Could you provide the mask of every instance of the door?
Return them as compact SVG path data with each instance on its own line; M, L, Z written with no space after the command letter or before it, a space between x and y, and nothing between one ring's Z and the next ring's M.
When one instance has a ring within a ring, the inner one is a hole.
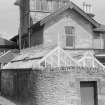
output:
M81 105L97 105L97 85L96 81L90 82L91 81L87 82L80 82L80 86L81 100Z

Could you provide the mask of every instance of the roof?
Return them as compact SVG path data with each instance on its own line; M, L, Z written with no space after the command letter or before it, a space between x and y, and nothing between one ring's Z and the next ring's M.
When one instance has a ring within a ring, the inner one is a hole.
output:
M96 27L99 27L101 25L97 22L90 16L81 9L76 5L72 2L69 2L69 3L61 8L60 8L55 12L51 14L39 21L33 25L32 26L31 28L41 27L42 26L46 23L51 20L56 16L60 14L66 10L70 8L71 9L75 10L77 12L90 22L92 24Z
M4 66L3 69L28 69L33 68L33 63L36 67L37 65L37 61L35 60L30 60L26 61L22 61L16 62L11 63L11 62Z
M7 46L12 45L17 44L15 42L11 41L8 40L0 37L0 45L9 45Z
M19 34L15 35L9 40L16 42L17 39L19 39Z
M18 48L15 42L5 39L0 37L0 48L5 48L10 49L14 48L12 49L17 48Z
M40 46L29 48L28 48L21 50L22 51L18 54L17 55L12 61L11 59L11 62L4 66L3 69L10 69L10 68L12 69L21 68L19 69L24 68L32 68L32 64L38 65L37 64L37 62L46 55L53 49L54 49L56 45L54 46L49 46L51 45L44 47L46 46L41 45Z
M94 31L97 32L101 32L105 33L105 25L100 25L100 27L95 28Z
M18 54L12 50L10 50L0 56L0 63L4 64L9 62Z
M46 55L47 53L48 55L48 52L52 50L54 47L55 49L55 44L54 46L50 46L50 45L45 47L44 45L39 45L39 46L28 48L21 50L22 51L18 54L19 55L15 57L12 61L13 62L23 61L28 60L35 60L36 58L36 60L40 59Z
M17 60L15 57L15 59L3 67L3 69L26 69L24 68L29 69L42 69L48 67L54 68L57 67L66 67L64 66L71 67L69 66L78 67L90 67L88 68L92 67L95 68L93 67L100 69L98 68L105 69L105 66L97 60L95 56L94 57L94 53L90 51L84 52L83 56L79 59L78 60L72 57L72 55L68 53L63 49L58 46L56 47L48 48L46 49L47 53L42 57L44 58L38 59L37 59L33 57L35 59L31 59L29 58L24 60L23 58L27 56L20 56L20 57L19 59L19 55ZM88 65L87 60L88 59L90 63ZM34 55L36 54L33 51ZM28 49L26 52L27 54ZM28 54L30 52L29 50ZM24 54L25 53L21 54L24 55ZM33 56L28 56L31 57ZM18 60L20 59L20 61Z

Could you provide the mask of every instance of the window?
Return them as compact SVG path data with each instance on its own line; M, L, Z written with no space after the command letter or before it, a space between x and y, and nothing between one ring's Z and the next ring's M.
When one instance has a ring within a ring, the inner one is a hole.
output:
M42 7L43 11L47 11L47 0L42 0Z
M65 26L65 30L66 38L66 47L74 47L75 37L75 28L72 26Z
M33 10L38 11L42 11L46 10L46 6L47 8L46 3L47 5L46 0L31 0L30 3L30 9Z
M80 86L81 100L81 105L97 105L97 82L95 81L84 81L80 82Z
M53 0L53 11L56 11L59 7L59 0Z
M36 0L36 10L42 11L43 9L43 0Z
M53 0L47 0L47 10L49 11L53 11Z

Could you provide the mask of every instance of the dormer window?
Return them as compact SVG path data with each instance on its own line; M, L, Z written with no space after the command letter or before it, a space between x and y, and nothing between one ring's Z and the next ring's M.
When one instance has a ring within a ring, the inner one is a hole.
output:
M66 47L74 47L75 39L75 27L71 26L65 26L65 30L66 40Z

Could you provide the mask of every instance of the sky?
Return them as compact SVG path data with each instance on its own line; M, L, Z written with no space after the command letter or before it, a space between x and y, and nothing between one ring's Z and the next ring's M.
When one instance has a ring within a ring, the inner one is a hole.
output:
M1 13L0 18L0 37L5 37L3 38L9 39L14 36L18 33L19 23L19 9L18 7L14 5L14 2L17 0L0 0L0 15ZM82 7L82 5L83 1L91 3L93 7L93 12L95 15L95 20L96 20L102 24L105 24L105 0L70 0L74 2L81 7Z
M14 5L15 0L0 0L0 37L3 37L7 39L11 39L10 38L18 33L19 21L19 8L18 7Z

